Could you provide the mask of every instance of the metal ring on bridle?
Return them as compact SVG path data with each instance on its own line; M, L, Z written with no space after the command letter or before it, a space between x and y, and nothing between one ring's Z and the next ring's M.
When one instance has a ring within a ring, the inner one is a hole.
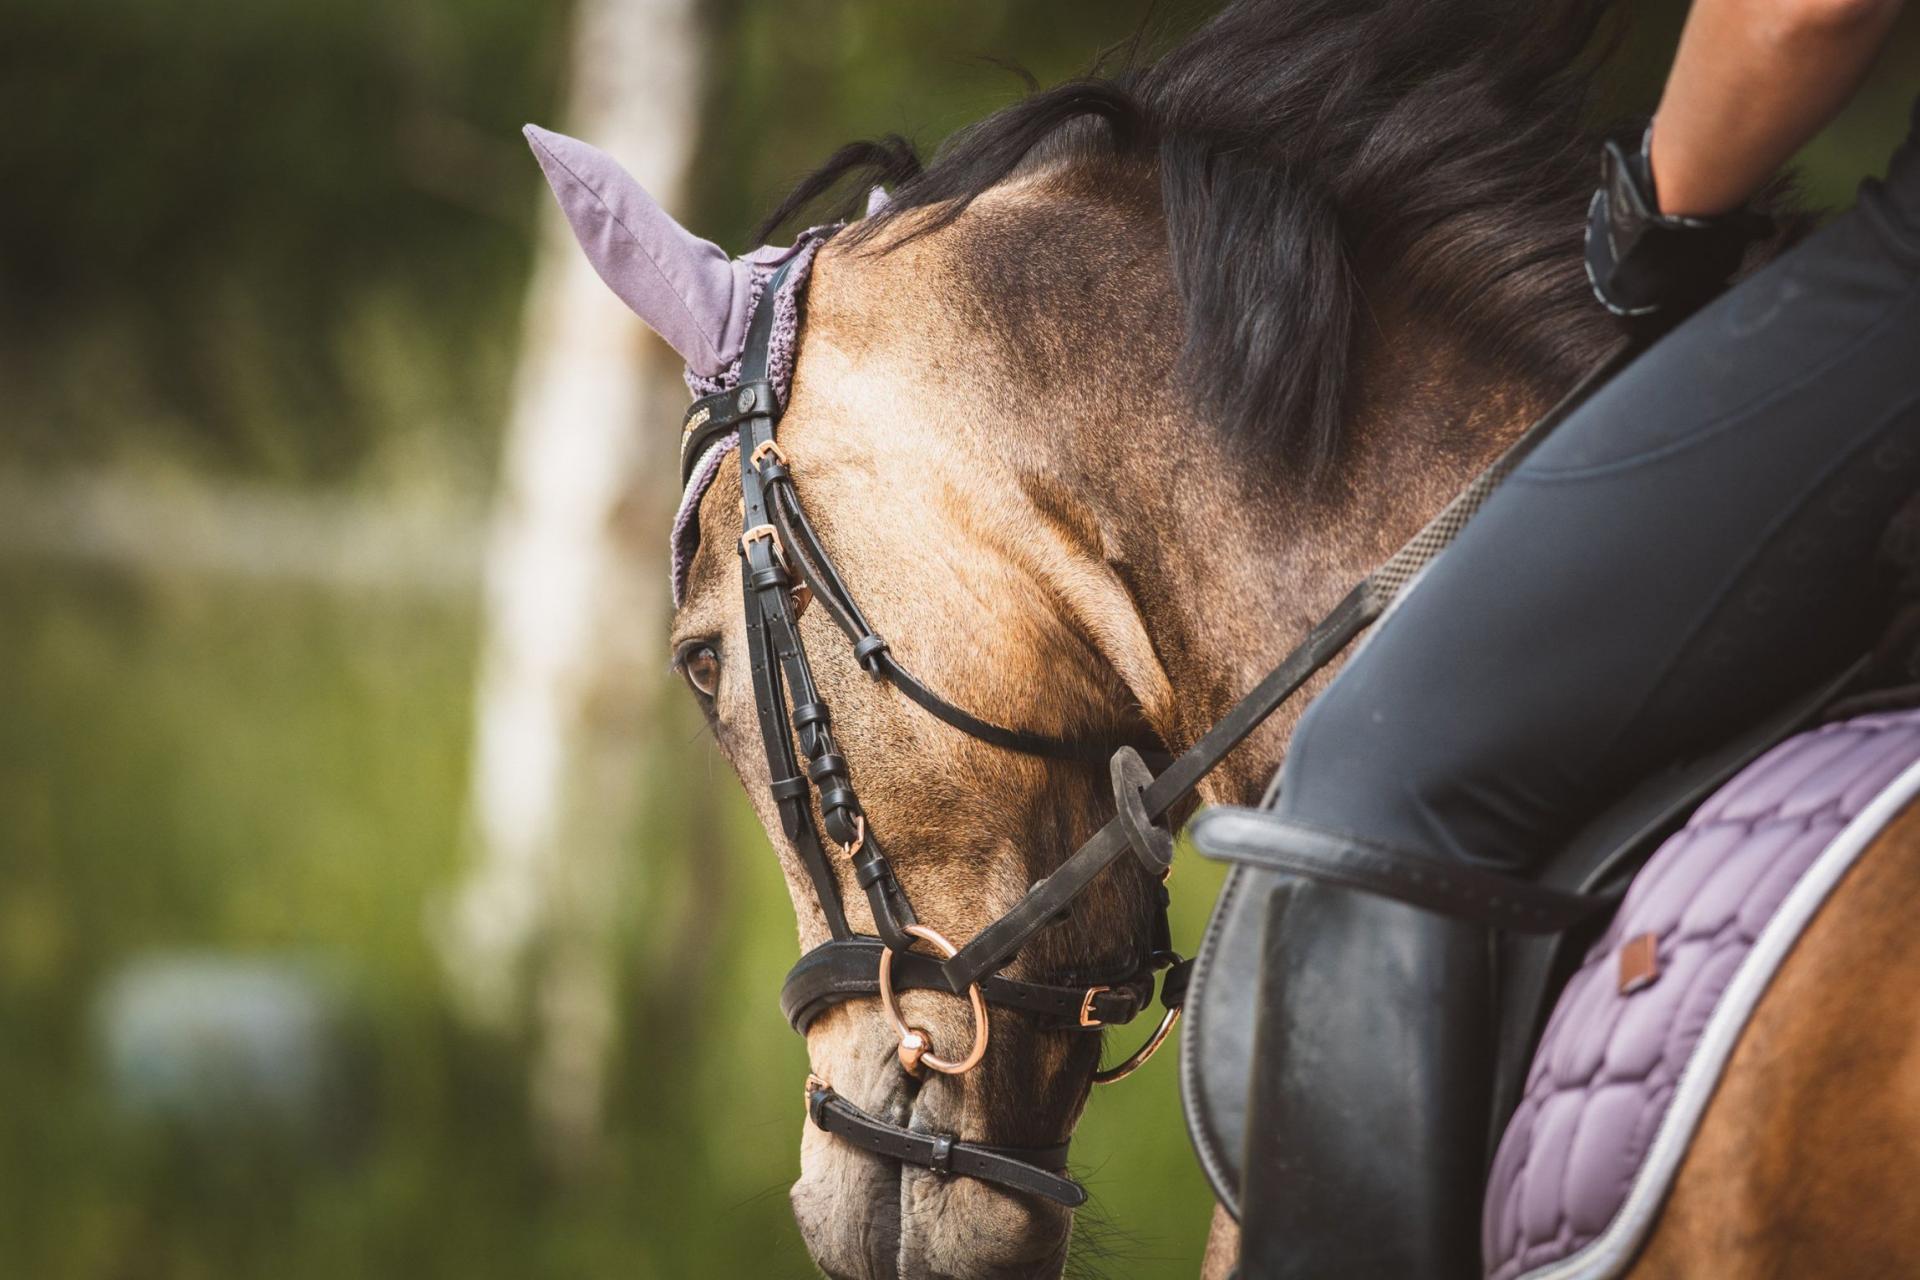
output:
M1127 1058L1110 1068L1096 1068L1091 1081L1096 1085L1116 1083L1132 1074L1154 1056L1176 1025L1184 1006L1184 989L1180 1001L1167 1007L1157 1027L1145 1043ZM1156 966L1163 960L1171 966L1184 963L1179 954L1168 951L1156 953L1155 960Z
M1125 1060L1110 1068L1097 1069L1091 1078L1095 1085L1111 1084L1126 1078L1152 1058L1169 1035L1180 1017L1182 1006L1176 1006L1166 1010L1154 1032L1144 1044Z
M969 1071L981 1061L988 1046L989 1024L986 1004L978 983L971 985L966 993L971 1004L975 1033L972 1048L965 1057L957 1061L943 1058L929 1051L927 1032L907 1026L898 1011L891 979L892 948L881 951L878 974L879 995L884 1016L900 1039L900 1055L903 1067L913 1074L922 1065L943 1074L958 1075ZM934 945L946 959L954 956L958 949L934 929L921 925L903 925L903 932Z

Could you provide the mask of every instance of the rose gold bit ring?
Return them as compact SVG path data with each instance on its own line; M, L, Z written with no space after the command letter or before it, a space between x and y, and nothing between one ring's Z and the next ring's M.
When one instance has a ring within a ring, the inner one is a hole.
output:
M1095 1085L1115 1083L1129 1076L1152 1058L1167 1038L1177 1023L1184 1004L1171 1007L1166 1010L1154 1032L1142 1046L1126 1059L1110 1068L1096 1069L1092 1077ZM1153 959L1154 968L1170 967L1182 963L1182 957L1171 951L1155 952ZM1086 1004L1090 1006L1092 998L1089 994Z
M969 1071L981 1061L988 1045L989 1025L986 1004L978 984L970 984L967 995L972 1007L975 1036L971 1051L957 1062L933 1054L927 1032L907 1026L898 1011L891 980L892 948L884 948L879 961L878 984L883 1014L900 1040L899 1055L902 1065L911 1074L918 1074L918 1068L925 1067L944 1074L959 1075ZM957 948L935 930L918 924L905 926L902 932L935 946L946 959L957 955Z
M1097 1085L1114 1083L1127 1077L1151 1059L1165 1041L1177 1022L1181 1012L1180 1006L1166 1011L1155 1031L1145 1044L1126 1059L1110 1068L1096 1069L1092 1077L1093 1083Z

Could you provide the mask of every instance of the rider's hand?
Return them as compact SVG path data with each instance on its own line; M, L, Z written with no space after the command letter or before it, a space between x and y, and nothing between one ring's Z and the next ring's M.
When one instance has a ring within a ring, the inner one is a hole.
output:
M1601 190L1589 214L1588 267L1596 292L1609 307L1623 314L1672 313L1701 300L1734 270L1742 237L1755 230L1739 212L1745 201L1836 113L1856 88L1885 39L1904 0L1694 0L1650 135L1639 149L1608 145Z
M1608 309L1621 316L1642 316L1661 310L1688 311L1718 291L1735 272L1747 243L1770 228L1766 219L1740 212L1713 218L1677 217L1661 213L1644 142L1633 148L1611 140L1603 148L1601 185L1590 204L1586 246L1587 271L1596 295Z

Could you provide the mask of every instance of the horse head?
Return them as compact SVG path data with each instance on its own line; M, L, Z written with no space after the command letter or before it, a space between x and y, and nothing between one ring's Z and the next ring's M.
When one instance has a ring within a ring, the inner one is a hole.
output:
M778 436L787 468L833 564L894 657L941 697L985 721L1070 742L1152 745L1171 729L1172 688L1110 555L1113 513L1082 498L1084 481L1061 449L1062 433L1084 429L1083 446L1097 450L1100 418L1113 427L1134 417L1121 401L1146 387L1153 362L1172 363L1168 339L1125 369L1088 359L1077 374L1027 360L1019 321L992 302L1005 283L981 274L976 252L997 238L1012 257L1018 209L1035 196L1009 191L951 229L879 252L836 238L821 248L806 292L804 334ZM1112 789L1104 766L1054 761L984 742L937 718L861 665L824 606L803 611L798 625L866 820L922 924L961 944L1001 915L1110 814ZM793 1206L814 1257L833 1275L1049 1275L1064 1261L1071 1214L1057 1203L972 1178L945 1176L863 1150L807 1124ZM902 1070L898 1029L874 998L829 1006L805 1029L812 1072L855 1106L894 1125L993 1146L1034 1150L1064 1142L1088 1097L1102 1038L1076 1021L990 1006L988 1048L978 1067L958 1075ZM806 952L831 937L819 894L777 809L757 717L741 592L739 455L730 451L700 505L698 538L672 648L781 855ZM1001 976L1087 990L1135 975L1146 961L1159 885L1139 867L1102 878L1064 921L1026 947ZM919 988L899 992L899 1017L949 1060L964 1057L978 1032L967 999ZM847 851L828 847L853 933L878 931ZM1097 252L1084 259L1103 311L1127 290ZM1081 235L1126 233L1116 218Z

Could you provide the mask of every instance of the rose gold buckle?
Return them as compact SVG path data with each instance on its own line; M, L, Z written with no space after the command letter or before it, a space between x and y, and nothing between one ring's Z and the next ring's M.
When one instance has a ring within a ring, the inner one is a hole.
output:
M741 536L739 543L743 556L753 541L764 538L772 550L780 565L790 579L796 578L777 531L772 524L763 524L746 529Z
M787 456L775 440L769 438L753 449L748 457L749 465L757 469L760 465L764 457L770 454L774 457L784 466L789 465Z
M751 541L762 538L767 540L780 564L794 582L790 595L794 619L798 620L803 615L813 599L813 592L802 576L795 572L793 564L786 554L776 528L770 524L763 524L746 530L740 537L740 547L743 554Z
M1084 995L1079 1014L1079 1026L1090 1028L1105 1025L1103 1021L1093 1016L1092 1009L1095 998L1100 994L1112 989L1107 985L1097 985L1088 988Z

